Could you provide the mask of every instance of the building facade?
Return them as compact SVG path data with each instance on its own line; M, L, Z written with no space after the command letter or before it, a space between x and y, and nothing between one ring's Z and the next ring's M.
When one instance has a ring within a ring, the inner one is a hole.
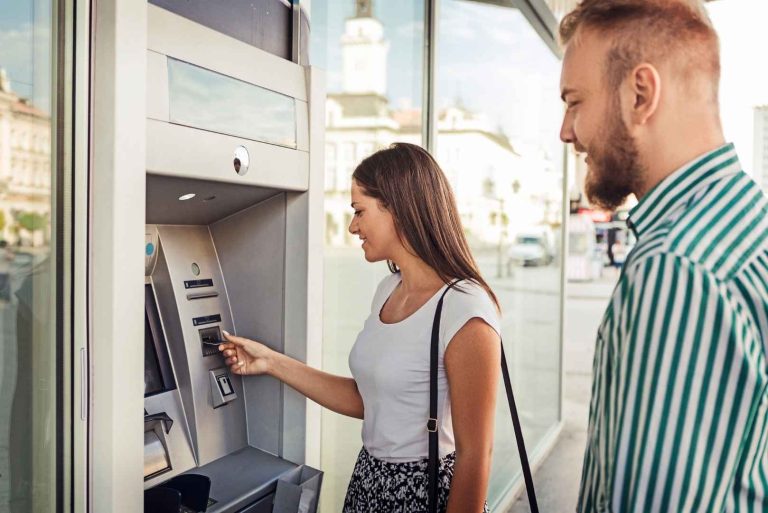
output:
M768 191L768 105L754 107L754 147L753 177L764 190Z
M51 154L51 131L50 116L13 91L6 71L0 68L0 239L8 244L35 247L45 246L50 236Z

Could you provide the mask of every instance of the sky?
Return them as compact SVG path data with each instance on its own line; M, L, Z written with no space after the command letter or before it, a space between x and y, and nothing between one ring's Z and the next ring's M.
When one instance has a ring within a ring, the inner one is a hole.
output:
M532 143L543 143L552 152L557 152L557 136L562 109L558 93L559 62L518 10L459 0L441 0L439 15L437 61L437 104L439 108L460 104L471 111L484 114L493 129L501 131L514 139ZM423 2L415 0L374 0L374 13L384 26L384 34L390 45L388 65L388 96L393 107L420 107L422 100L423 60ZM328 71L328 91L340 92L342 60L340 41L344 30L344 20L354 13L354 0L330 0L323 4L315 2L312 7L312 62Z
M45 0L0 0L0 67L5 69L11 81L11 88L22 97L30 99L34 105L46 112L50 112L51 75L50 66L50 30L51 8L50 2Z
M551 140L551 132L557 129L553 120L561 114L557 82L559 78L559 64L517 10L461 0L442 0L440 10L437 91L439 107L458 101L470 109L488 114L490 121L514 139ZM768 102L768 45L764 42L765 22L768 18L768 0L718 0L707 4L713 22L720 36L722 53L721 112L726 139L735 143L745 170L750 173L753 166L754 107ZM385 26L385 37L390 41L388 94L393 105L421 104L421 40L424 2L413 0L374 1L375 13ZM313 4L313 62L329 70L328 90L340 91L341 48L339 43L345 18L353 14L354 0L330 0Z
M766 20L768 20L768 0L718 0L707 5L714 25L720 36L722 77L720 95L722 120L726 139L735 143L743 168L751 174L754 164L754 107L760 105L768 105L768 44L766 40Z
M549 140L561 108L557 92L559 63L517 10L461 0L441 0L438 54L437 101L440 107L459 102L471 110L487 114L490 123L514 139ZM722 62L721 111L726 138L735 143L747 172L753 168L753 108L768 103L768 46L765 42L765 22L768 18L768 0L718 0L706 4L721 39ZM0 20L0 67L7 69L14 90L45 111L50 104L49 36L50 2L45 0L1 0L3 5ZM389 40L388 94L394 107L420 107L422 99L422 74L423 0L374 0L375 15L385 24L385 37ZM326 0L312 4L312 62L328 70L328 91L339 91L341 83L341 54L340 39L344 29L344 20L354 13L354 0Z

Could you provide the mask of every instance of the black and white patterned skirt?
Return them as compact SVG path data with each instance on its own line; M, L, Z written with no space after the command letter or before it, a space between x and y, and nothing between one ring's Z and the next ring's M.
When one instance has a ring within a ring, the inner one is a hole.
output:
M426 513L428 509L428 459L402 463L391 463L373 457L366 449L361 448L349 485L344 504L343 513ZM439 461L438 483L438 512L445 512L453 476L456 457L454 452L447 455ZM488 513L487 503L482 513Z

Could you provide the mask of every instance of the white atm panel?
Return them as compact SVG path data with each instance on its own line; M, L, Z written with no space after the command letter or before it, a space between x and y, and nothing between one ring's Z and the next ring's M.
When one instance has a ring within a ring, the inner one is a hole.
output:
M147 49L155 52L173 57L230 76L239 78L245 81L297 99L306 102L307 98L306 80L303 67L242 42L158 7L150 4L148 8L148 34Z
M220 181L287 190L302 191L307 190L309 181L309 154L305 152L273 145L163 122L155 120L147 119L147 172L161 175ZM245 176L238 175L233 164L235 148L242 145L248 150L250 157L250 169Z

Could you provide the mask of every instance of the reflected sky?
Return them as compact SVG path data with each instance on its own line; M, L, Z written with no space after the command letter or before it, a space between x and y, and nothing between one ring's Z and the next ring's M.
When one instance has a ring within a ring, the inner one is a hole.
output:
M0 20L0 67L6 70L12 89L20 96L27 99L38 108L49 114L51 101L50 80L51 45L50 34L51 6L49 1L21 0L2 0Z
M287 96L180 61L169 58L170 118L171 122L212 131L294 148L296 147L296 109L295 100Z
M374 0L374 15L384 24L384 36L389 42L387 73L388 79L387 92L391 105L397 108L420 108L422 101L422 75L424 0ZM342 54L340 41L345 29L345 21L355 14L355 0L328 0L324 2L316 2L312 5L311 16L311 63L326 70L327 89L329 93L341 93L342 81Z
M460 0L443 0L440 5L438 34L437 91L439 108L459 103L471 111L487 114L491 123L513 139L536 144L545 138L555 140L549 151L558 152L557 131L539 121L561 116L562 109L559 97L559 60L541 40L521 13L516 9ZM389 42L387 95L393 108L420 107L422 99L422 69L423 3L410 0L374 1L374 13L384 26L384 37ZM312 6L312 63L327 70L328 92L341 92L342 82L341 71L342 67L341 38L344 32L344 21L354 14L354 0L330 0L325 4Z

